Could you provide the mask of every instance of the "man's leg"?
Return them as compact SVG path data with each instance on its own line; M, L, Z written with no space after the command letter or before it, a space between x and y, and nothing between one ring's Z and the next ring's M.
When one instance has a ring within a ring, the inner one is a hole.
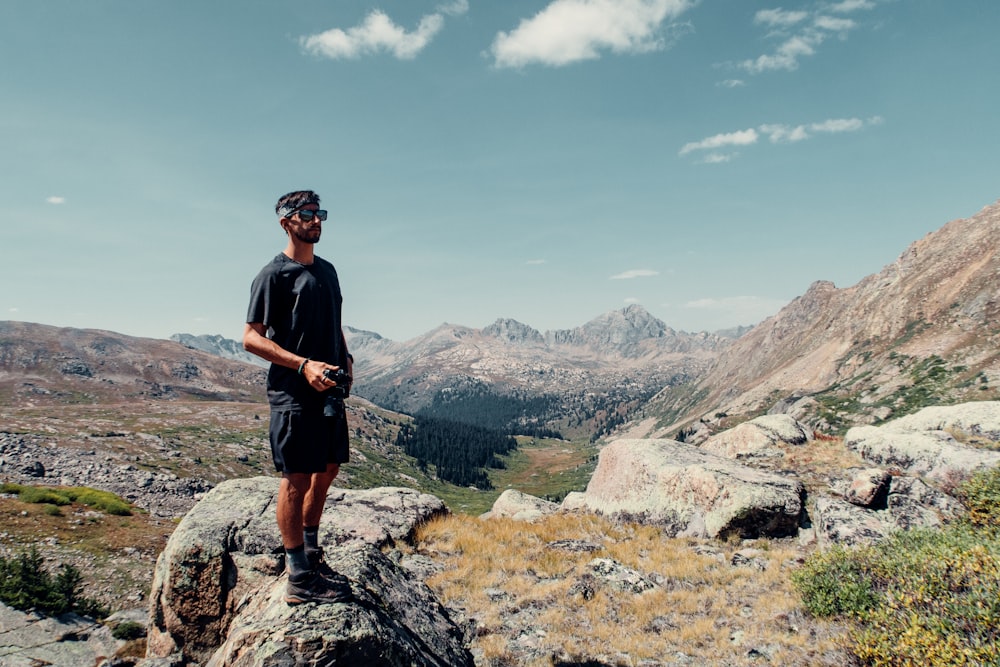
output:
M312 474L310 488L306 495L303 510L303 521L304 529L303 536L306 553L310 563L313 567L322 570L323 551L319 544L319 527L329 489L339 470L339 464L329 463L325 472Z
M303 525L307 527L319 527L329 488L339 472L339 464L329 463L325 472L321 473L315 473L310 476L309 484L302 507L303 515Z
M298 575L309 568L304 551L303 529L304 523L303 509L311 482L311 475L307 473L284 473L280 482L277 506L277 521L288 562L288 568L293 575Z

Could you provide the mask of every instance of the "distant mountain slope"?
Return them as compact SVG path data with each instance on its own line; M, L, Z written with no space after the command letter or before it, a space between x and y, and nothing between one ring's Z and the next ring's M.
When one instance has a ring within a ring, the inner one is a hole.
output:
M76 403L105 403L143 399L164 400L191 399L260 402L266 400L264 392L264 370L257 366L229 360L166 340L136 338L108 331L57 327L24 322L0 321L0 397L5 405L45 404L69 401Z
M896 261L851 287L841 289L826 281L815 282L806 293L722 351L707 373L685 387L672 387L653 398L643 411L648 420L632 434L668 434L703 417L711 422L717 414L750 415L773 408L778 401L808 415L816 425L837 430L853 423L877 421L912 411L934 396L935 402L996 399L1000 373L1000 201L965 219L955 220L912 244Z
M627 411L662 388L700 375L720 351L733 343L730 338L705 333L691 334L672 330L640 306L634 305L600 316L575 329L542 333L512 319L500 319L481 330L448 323L405 343L392 342L370 332L346 329L348 344L355 358L356 392L379 405L411 414L430 403L438 392L486 387L503 394L556 397L561 406L556 415L548 415L549 422L562 422L562 428L587 423L586 428L597 428L623 418Z
M195 335L184 333L170 335L170 340L177 342L187 347L211 353L225 358L252 364L257 366L266 367L270 364L266 361L244 349L241 342L226 338L220 335Z

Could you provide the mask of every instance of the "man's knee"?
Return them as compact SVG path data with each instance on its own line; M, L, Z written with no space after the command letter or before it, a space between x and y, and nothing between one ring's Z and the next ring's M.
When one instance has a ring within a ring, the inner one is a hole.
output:
M280 486L280 493L289 497L303 497L309 490L312 480L312 476L307 473L284 473L282 476L282 482Z

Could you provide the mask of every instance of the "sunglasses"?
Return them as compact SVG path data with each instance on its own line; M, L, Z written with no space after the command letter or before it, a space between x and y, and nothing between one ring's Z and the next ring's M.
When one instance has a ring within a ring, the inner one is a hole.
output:
M293 213L292 215L298 214L299 218L302 222L308 222L312 221L314 217L321 221L325 221L328 216L328 212L322 209L314 211L305 209L301 209Z

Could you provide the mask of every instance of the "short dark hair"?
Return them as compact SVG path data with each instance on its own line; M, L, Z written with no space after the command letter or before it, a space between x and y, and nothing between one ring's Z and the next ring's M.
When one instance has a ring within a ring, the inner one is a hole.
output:
M310 204L320 205L320 196L312 190L302 190L288 193L279 198L275 207L275 213L281 217L285 217L296 210Z

